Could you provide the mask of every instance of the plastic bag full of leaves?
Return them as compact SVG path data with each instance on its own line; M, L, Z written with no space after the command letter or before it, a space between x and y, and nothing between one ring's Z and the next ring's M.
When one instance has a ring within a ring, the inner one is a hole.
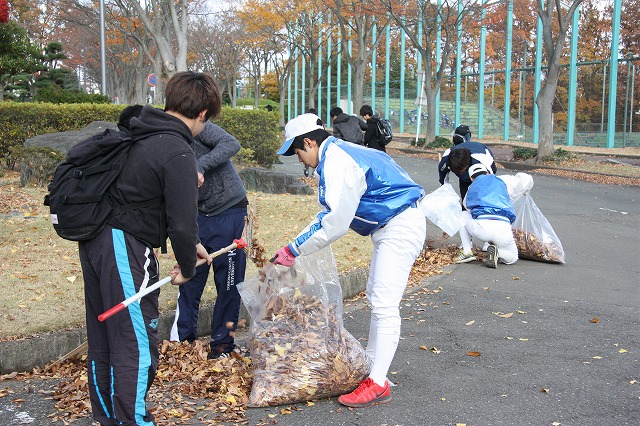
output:
M260 271L258 277L241 283L238 288L251 319L249 345L254 372L254 377L248 406L259 407L290 404L344 394L353 390L369 374L371 362L360 343L342 326L342 293L333 253L329 247L311 255L299 257L292 269L280 266L268 265Z
M516 215L516 219L512 226L513 235L518 249L519 258L550 263L565 263L565 253L560 240L553 229L551 225L532 199L529 191L527 191L511 200Z

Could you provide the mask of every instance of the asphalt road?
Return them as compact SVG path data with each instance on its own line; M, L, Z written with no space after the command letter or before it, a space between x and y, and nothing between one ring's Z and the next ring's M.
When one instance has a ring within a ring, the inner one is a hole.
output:
M393 399L389 404L351 410L341 407L335 399L317 401L312 407L301 403L291 414L281 415L280 407L248 409L249 425L273 422L283 425L486 425L640 425L640 225L640 188L602 185L543 175L534 175L533 199L552 225L565 250L567 264L558 265L522 260L512 265L499 265L497 270L485 268L478 263L451 266L446 274L429 279L425 285L438 293L426 294L417 287L408 291L402 304L403 325L401 342L389 376L398 385L391 390ZM0 399L0 424L47 425L54 406L39 395L40 383L0 382L0 389L10 385L21 393ZM435 160L397 156L398 163L429 192L439 187ZM364 299L345 306L344 325L357 339L367 337L369 310ZM275 169L302 176L303 167L295 158L285 158ZM9 400L16 397L26 398L19 409ZM33 421L20 423L18 412L24 412ZM439 235L438 230L430 224L429 235ZM478 352L481 356L469 356L469 352ZM89 425L88 419L75 424Z

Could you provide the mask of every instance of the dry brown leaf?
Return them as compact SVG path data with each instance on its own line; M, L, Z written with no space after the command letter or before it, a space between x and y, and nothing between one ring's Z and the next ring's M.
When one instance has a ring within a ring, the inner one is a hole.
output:
M600 322L599 318L597 317L595 317L591 320L589 321L592 323L596 323Z
M481 356L481 353L476 351L469 351L471 352L467 352L467 354L468 356L477 357Z

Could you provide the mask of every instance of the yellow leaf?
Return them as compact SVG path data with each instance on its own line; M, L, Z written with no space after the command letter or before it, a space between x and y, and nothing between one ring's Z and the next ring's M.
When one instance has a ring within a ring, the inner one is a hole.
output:
M506 336L505 339L509 340L513 340L515 338L508 336Z
M475 320L472 320L465 324L467 326L473 325L475 322Z
M283 415L291 414L291 409L286 408L283 408L280 410L280 414Z
M526 338L518 338L519 341L527 341L530 339Z
M438 349L439 348L433 347L429 349L434 353L438 354L442 351Z
M270 418L274 418L278 415L276 414L268 414L268 417Z
M622 353L624 353L629 352L625 349L621 349L617 352Z
M69 282L74 283L77 278L76 276L69 276L65 278L69 281Z
M446 398L442 397L441 399L440 397L440 401L446 401Z
M275 348L276 352L281 356L284 356L286 352L286 348L277 344L276 343Z
M316 404L312 403L314 402L308 401L306 402L307 406L313 406Z
M425 350L425 351L429 349L424 345L420 345L422 346L419 346L419 349Z
M595 356L591 358L595 359L602 359L602 357L600 356Z
M11 253L13 254L17 252L17 249L11 249Z
M511 313L501 314L497 315L502 318L509 318L513 316L513 312L509 312Z
M235 404L237 403L236 399L234 395L228 394L226 397L226 401L230 403Z

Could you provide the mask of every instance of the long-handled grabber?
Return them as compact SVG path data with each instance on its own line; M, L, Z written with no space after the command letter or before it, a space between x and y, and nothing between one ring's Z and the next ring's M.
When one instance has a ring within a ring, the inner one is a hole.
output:
M165 284L171 281L172 277L168 276L151 286L141 290L117 305L116 305L98 316L99 321L103 321L107 319L136 301L159 288ZM244 249L248 246L242 238L233 241L233 243L228 246L214 252L209 255L213 258L237 248L240 249ZM197 261L197 266L204 264L207 260L201 259Z

